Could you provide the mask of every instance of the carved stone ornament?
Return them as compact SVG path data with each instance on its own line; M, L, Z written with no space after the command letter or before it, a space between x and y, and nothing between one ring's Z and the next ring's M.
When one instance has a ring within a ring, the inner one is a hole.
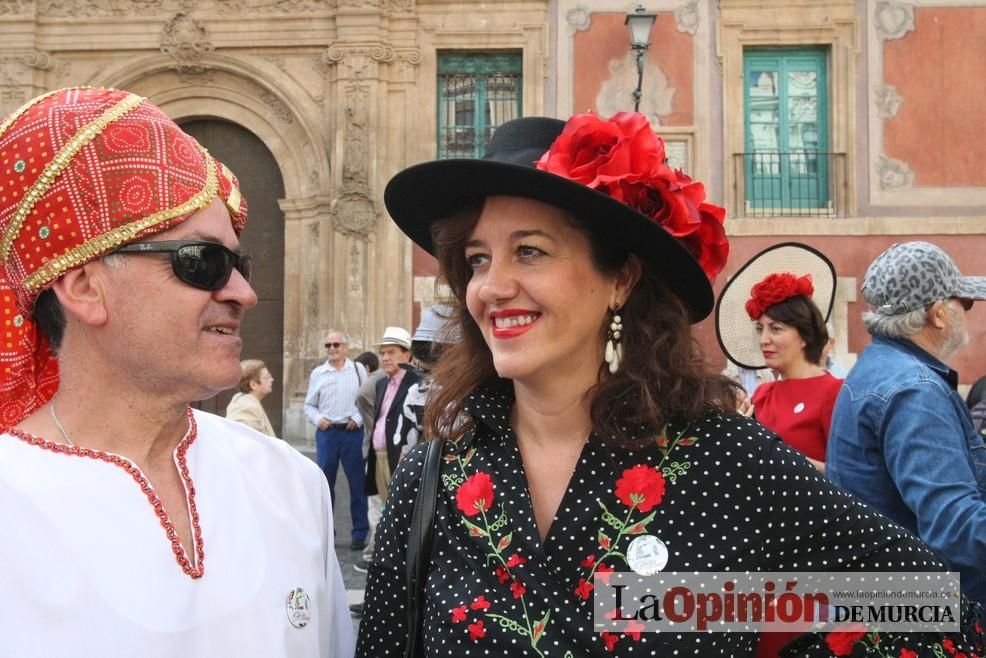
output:
M902 189L907 189L913 187L915 177L914 173L906 163L881 154L877 166L877 172L881 189L887 191Z
M879 116L882 118L890 118L897 115L904 100L898 93L896 89L893 85L878 85L874 87L875 97L875 106Z
M355 190L346 190L332 203L331 212L334 227L336 231L344 235L361 239L366 239L374 230L376 222L376 212L372 201L364 192Z
M389 44L379 43L372 43L332 44L322 55L323 61L327 64L337 64L348 57L359 56L368 57L377 62L389 62L393 60L396 54L394 48Z
M126 2L120 2L116 0L39 0L38 5L38 15L53 18L68 18L97 17L131 15L151 15L161 12L164 8L165 0L130 0Z
M209 40L207 31L203 23L184 12L178 12L165 25L162 35L161 52L170 56L175 62L175 68L179 73L194 74L205 73L208 68L201 60L204 55L213 51L214 47Z
M293 118L292 113L288 106L275 94L268 90L261 90L259 97L274 113L281 121L289 124L293 123Z
M12 111L21 105L27 100L27 96L24 85L15 80L10 70L11 65L16 66L21 63L8 60L4 61L0 60L0 111L4 114Z
M53 69L53 62L51 57L48 53L41 51L31 51L23 56L22 59L23 63L28 67L34 69L46 71Z
M388 10L396 12L412 12L416 9L416 4L415 0L388 0L387 7L388 5Z
M0 4L0 15L9 16L16 16L29 15L33 14L34 4L34 0L3 0Z
M363 295L363 278L362 273L364 268L362 267L363 259L363 249L364 243L358 240L354 240L351 245L350 252L350 269L348 277L349 281L349 291L352 296L359 297Z
M691 1L674 9L673 12L676 24L676 28L679 32L689 34L694 36L697 32L699 24L699 17L698 4L697 0L691 0Z
M897 2L893 0L886 0L877 3L874 14L874 24L878 36L885 40L897 39L902 37L907 33L915 30L914 15L914 9L913 5Z
M588 31L591 26L591 13L586 7L579 5L568 11L566 15L567 22L574 27L576 31Z

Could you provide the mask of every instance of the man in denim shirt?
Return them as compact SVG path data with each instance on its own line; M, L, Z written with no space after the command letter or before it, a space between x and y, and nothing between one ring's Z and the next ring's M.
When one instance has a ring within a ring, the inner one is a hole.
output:
M986 277L963 277L953 261L940 247L924 242L895 243L872 263L865 274L862 293L872 310L863 313L864 324L874 339L849 373L835 405L827 451L827 476L924 540L941 555L950 568L960 572L963 593L986 605L986 445L974 430L969 412L956 390L958 374L945 364L969 341L965 315L974 300L986 300Z

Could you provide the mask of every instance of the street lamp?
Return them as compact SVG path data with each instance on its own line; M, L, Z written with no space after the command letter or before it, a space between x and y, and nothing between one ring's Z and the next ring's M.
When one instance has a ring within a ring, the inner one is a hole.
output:
M634 12L627 14L625 22L630 32L631 48L636 54L636 58L638 77L636 88L633 92L634 110L638 112L642 90L642 79L644 67L644 55L650 44L650 38L652 27L656 19L656 13L648 11L639 3Z

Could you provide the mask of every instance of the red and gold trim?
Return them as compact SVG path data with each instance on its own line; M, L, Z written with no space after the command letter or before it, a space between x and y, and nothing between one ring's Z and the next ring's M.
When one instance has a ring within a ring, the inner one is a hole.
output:
M93 459L114 465L124 470L134 480L148 500L160 522L170 543L178 564L184 573L194 579L201 578L204 574L204 544L195 499L195 488L187 464L187 450L197 438L197 426L191 408L186 411L190 429L179 443L175 451L176 462L187 493L190 522L194 537L194 553L192 560L188 557L177 531L162 503L150 483L137 466L124 457L102 451L51 441L17 429L7 429L9 434L29 444L54 453Z
M0 242L0 261L7 262L10 258L13 242L18 236L25 219L72 160L77 153L105 130L107 126L116 121L140 105L145 99L134 94L130 94L107 110L100 116L84 126L66 143L46 166L38 178L23 197Z

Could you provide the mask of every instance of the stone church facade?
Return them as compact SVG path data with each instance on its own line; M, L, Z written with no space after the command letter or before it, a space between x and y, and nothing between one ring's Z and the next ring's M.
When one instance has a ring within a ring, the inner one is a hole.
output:
M352 355L371 347L386 325L412 327L421 307L435 300L434 262L408 242L387 218L381 196L388 177L406 165L436 157L441 122L436 118L442 57L457 53L515 53L519 114L562 116L591 108L603 113L632 106L625 15L637 2L598 0L0 0L0 110L5 114L42 91L68 85L118 86L149 97L196 136L241 177L252 212L243 247L257 256L259 306L248 317L244 356L265 358L278 384L266 407L285 436L301 442L309 431L300 413L309 370L324 358L323 337L332 326L353 336ZM986 136L972 127L986 91L972 83L957 97L962 81L981 79L986 0L787 0L649 0L645 8L658 14L645 66L643 106L679 165L707 183L710 199L728 206L734 255L725 276L770 242L803 240L832 255L841 278L836 320L841 352L850 355L866 344L855 293L866 264L891 242L917 238L935 240L954 255L962 269L981 274L986 212ZM824 70L824 126L831 163L826 182L832 193L823 212L803 216L786 208L763 215L744 197L743 160L749 150L750 93L765 94L764 78L750 82L749 57L802 48L817 56ZM972 355L986 352L986 333L975 329L968 359L958 364L966 382L986 372ZM717 353L712 326L705 322L697 332L711 354ZM221 397L202 406L222 410Z

